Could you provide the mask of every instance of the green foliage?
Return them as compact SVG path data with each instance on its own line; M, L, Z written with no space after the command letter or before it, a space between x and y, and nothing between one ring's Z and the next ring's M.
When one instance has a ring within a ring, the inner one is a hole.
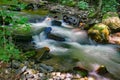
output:
M84 10L89 8L87 7L89 7L87 2L81 1L79 1L77 6L81 9Z
M21 2L18 0L1 0L0 4L1 3L2 4L9 5L13 5L10 7L9 8L13 10L16 8L20 8L21 10L25 9L26 5L25 3Z
M118 4L116 0L103 0L103 5L102 12L104 13L112 11L110 12L116 12L118 10L116 9L119 4Z
M15 59L16 60L20 59L20 54L19 56L20 51L17 49L16 49L14 44L10 43L6 43L5 47L3 48L4 47L0 47L0 60L8 62L9 61Z
M75 6L76 2L73 0L62 0L60 1L63 5L72 6L70 7Z
M27 20L27 19L22 17L18 17L16 13L10 11L4 10L0 10L0 15L2 20L1 21L2 23L0 27L0 60L8 62L9 61L14 60L12 59L19 60L21 59L20 55L21 57L20 53L22 53L18 50L20 49L17 49L13 42L12 37L13 32L14 34L14 29L21 28L23 29L21 30L28 31L30 29L29 26L29 24L26 24ZM9 24L4 24L7 22L9 22ZM21 26L18 25L25 25L21 27ZM10 24L12 25L9 25Z
M92 17L94 15L95 11L95 9L93 8L89 8L88 13L89 11L89 13L88 17Z
M13 45L12 41L11 32L13 32L9 30L8 27L4 26L5 27L1 26L0 27L0 60L7 61L9 61L13 59L19 59L19 55L20 51L17 49L16 48L14 44Z

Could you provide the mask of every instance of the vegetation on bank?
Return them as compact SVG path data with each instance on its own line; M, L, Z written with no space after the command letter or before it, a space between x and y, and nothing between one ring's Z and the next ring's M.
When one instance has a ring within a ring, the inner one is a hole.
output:
M0 10L0 60L7 62L12 60L14 59L19 60L21 59L20 54L21 53L19 49L15 46L13 39L13 35L15 30L19 28L18 24L19 25L24 25L22 24L26 25L24 29L24 31L28 31L29 29L28 27L30 26L26 23L26 19L22 17L18 17L17 18L16 13L13 12L8 10Z
M107 0L49 0L52 2L57 2L63 5L66 5L72 7L77 7L81 10L88 10L89 12L89 17L94 17L99 14L102 13L103 14L107 12L116 12L119 4L119 1L117 0L109 0L111 1Z

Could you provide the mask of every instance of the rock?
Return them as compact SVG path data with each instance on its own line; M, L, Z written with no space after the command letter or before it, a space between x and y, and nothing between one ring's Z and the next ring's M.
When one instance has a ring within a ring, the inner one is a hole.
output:
M50 12L53 13L60 13L62 10L64 6L60 5L56 5L58 6L47 7L50 8Z
M108 72L105 66L101 65L96 71L97 73L101 75L105 75L107 72L108 74Z
M88 77L88 80L94 80L96 79L92 77Z
M103 43L107 43L109 39L109 33L110 35L109 31L108 26L105 25L101 23L97 23L99 24L96 24L88 30L88 34L91 38L92 39L96 41L96 42Z
M61 74L60 76L62 80L64 80L66 76L65 74Z
M27 66L24 66L21 70L21 72L25 72L27 68Z
M32 41L32 36L30 35L24 35L20 34L16 35L18 34L13 34L13 40L17 42L17 41L20 42L28 42Z
M19 68L21 63L18 61L13 60L11 66L11 68L18 69Z
M88 76L88 70L85 69L81 67L74 67L73 70L74 70L78 73L83 77Z
M40 62L40 60L45 59L49 59L50 57L48 53L49 53L50 49L47 47L43 47L45 48L38 49L36 50L36 54L32 57L38 62Z
M45 70L47 70L44 72L49 72L53 71L53 67L45 65L46 64L40 64L40 67L44 69ZM56 75L60 75L58 72Z
M27 1L24 1L28 3L26 7L24 8L27 10L36 10L40 8L49 2L45 1L39 0L31 0L33 1L25 0Z
M120 46L120 32L116 32L118 33L111 34L109 37L109 43L115 44L119 44Z
M111 32L116 32L120 31L120 19L117 13L115 12L109 12L103 15L102 23L108 26L111 30Z
M56 76L60 77L61 72L60 74L60 72L56 72Z
M52 39L58 41L65 41L65 39L64 38L51 33L52 29L51 27L48 27L44 29L44 31L46 35L46 36L48 39Z
M73 76L73 78L78 79L82 78L81 77L79 74L75 74L77 75Z
M78 18L73 15L74 16L70 15L63 15L63 21L71 25L72 25L76 26L74 25L78 26L80 21L79 18Z
M66 76L66 78L73 78L73 75L69 73L67 73Z
M48 34L48 38L51 39L58 41L65 41L65 38L52 34Z
M71 80L71 78L66 78L63 80Z
M24 8L27 10L36 10L42 6L40 4L30 3Z
M57 20L53 20L52 22L52 26L61 26L62 22L61 22Z

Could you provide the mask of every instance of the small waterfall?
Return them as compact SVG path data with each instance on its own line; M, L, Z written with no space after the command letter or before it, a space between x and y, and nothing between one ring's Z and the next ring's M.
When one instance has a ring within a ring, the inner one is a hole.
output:
M107 45L101 45L99 44L95 45L91 45L90 46L91 42L87 34L87 32L83 31L75 31L74 28L69 27L59 26L51 26L51 22L52 20L48 18L46 18L43 22L39 23L32 23L32 27L34 31L40 30L42 31L38 32L40 33L33 36L33 42L35 43L35 47L37 48L48 47L50 48L50 53L54 55L59 55L57 56L64 55L62 56L67 55L71 58L80 60L80 62L88 69L93 66L90 65L93 64L105 65L108 71L115 76L119 78L120 74L120 62L119 60L120 56L115 48L115 46ZM49 27L53 28L48 33L52 35L52 38L48 38L47 36L48 36L42 28L46 29L44 28ZM58 37L63 38L66 40L64 41L60 41L54 40L54 38L56 36L60 36Z

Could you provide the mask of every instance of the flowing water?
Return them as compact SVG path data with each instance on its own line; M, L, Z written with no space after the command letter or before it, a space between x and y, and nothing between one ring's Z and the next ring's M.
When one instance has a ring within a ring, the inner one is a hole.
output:
M34 33L33 38L33 42L35 43L35 47L38 48L46 47L50 48L50 54L52 54L58 56L68 56L68 58L74 59L78 59L83 66L90 71L94 70L93 68L93 64L105 65L108 71L112 74L118 78L120 78L120 57L119 52L115 49L120 46L107 45L103 44L105 45L97 44L95 45L89 38L86 31L83 31L77 30L74 28L68 25L61 21L62 23L62 25L60 26L52 26L51 22L52 20L51 18L47 17L43 22L33 23L31 23L33 29L32 29ZM48 36L50 35L48 34L52 34L52 38ZM59 37L59 39L54 38L57 37Z

